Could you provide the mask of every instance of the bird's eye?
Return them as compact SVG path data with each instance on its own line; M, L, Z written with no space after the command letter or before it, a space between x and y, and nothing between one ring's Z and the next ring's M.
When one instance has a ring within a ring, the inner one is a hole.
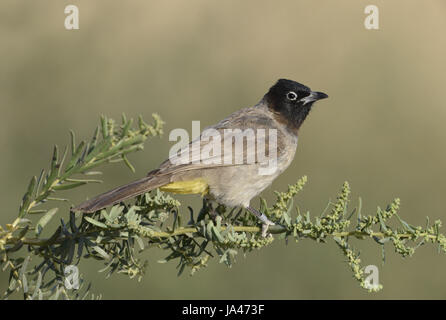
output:
M291 92L288 92L286 96L288 97L286 98L292 101L295 101L296 100L298 96L294 91L289 91Z

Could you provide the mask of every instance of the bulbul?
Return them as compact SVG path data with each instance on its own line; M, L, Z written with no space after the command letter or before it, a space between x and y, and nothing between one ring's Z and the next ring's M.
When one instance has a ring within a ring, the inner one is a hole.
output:
M245 108L233 113L218 123L203 130L200 136L176 153L175 162L171 157L162 163L159 168L149 172L146 177L116 188L93 198L77 206L72 210L90 213L157 188L163 191L185 194L200 194L207 198L229 207L243 207L260 219L263 224L263 236L269 226L273 224L265 215L249 205L250 201L272 183L292 162L297 148L299 129L311 110L314 102L328 97L325 93L313 91L308 87L292 80L279 79L255 106ZM269 170L265 169L265 159L273 164Z

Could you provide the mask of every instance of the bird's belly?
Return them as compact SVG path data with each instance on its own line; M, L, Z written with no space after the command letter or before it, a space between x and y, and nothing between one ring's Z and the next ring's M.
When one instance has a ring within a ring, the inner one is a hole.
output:
M251 199L258 195L272 183L290 164L293 160L297 145L297 138L289 144L287 148L283 148L281 153L277 160L277 165L276 169L268 172L259 169L266 167L257 163L231 166L220 166L187 171L175 176L175 181L161 187L161 190L175 193L207 195L218 202L229 207L241 206L245 207L249 205Z
M241 166L232 166L206 169L202 171L200 178L194 178L186 176L181 178L181 180L169 183L159 188L162 191L180 194L197 194L206 195L220 203L230 207L237 206L245 206L249 205L250 200L270 185L279 173L271 175L258 175L258 165L245 165Z
M209 169L205 176L209 187L209 193L216 201L229 207L240 206L245 207L249 205L251 199L259 194L270 185L273 181L285 168L278 168L273 174L267 175L259 175L259 165L244 165L237 167L221 167L217 170L213 169Z

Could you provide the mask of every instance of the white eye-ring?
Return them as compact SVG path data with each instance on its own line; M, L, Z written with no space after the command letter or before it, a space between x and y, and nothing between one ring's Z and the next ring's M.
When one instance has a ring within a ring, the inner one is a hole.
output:
M298 96L294 91L289 91L291 92L288 92L286 96L287 96L288 99L292 101L296 100Z

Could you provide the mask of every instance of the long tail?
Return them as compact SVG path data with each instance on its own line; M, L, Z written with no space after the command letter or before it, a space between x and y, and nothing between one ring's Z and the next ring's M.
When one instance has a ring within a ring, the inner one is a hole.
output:
M103 208L117 203L144 193L169 183L169 178L165 176L148 176L143 178L122 186L116 188L95 197L79 205L72 210L76 211L80 211L88 213L94 212Z

